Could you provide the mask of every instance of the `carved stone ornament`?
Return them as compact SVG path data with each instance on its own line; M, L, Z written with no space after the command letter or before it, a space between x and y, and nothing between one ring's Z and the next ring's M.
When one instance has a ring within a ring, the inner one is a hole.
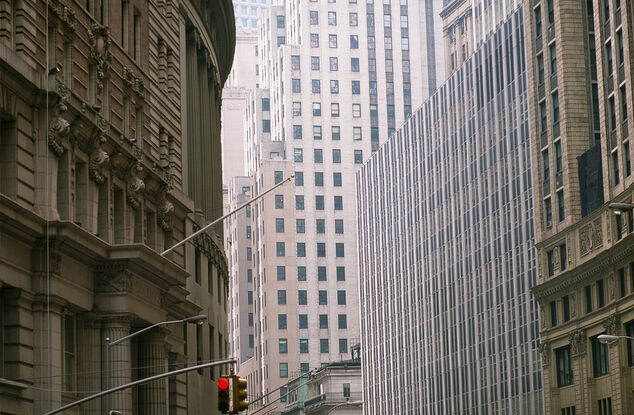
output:
M127 86L140 97L143 98L145 90L143 78L138 74L134 73L131 69L124 65L123 68L123 75L122 77L126 85Z
M98 134L94 141L95 141L95 147L90 155L89 168L89 174L92 180L98 184L102 184L105 180L105 178L100 168L109 161L109 154L100 147L107 141L104 135Z
M604 320L602 325L606 330L607 333L613 335L619 335L620 321L620 316L616 314L613 314Z
M550 353L551 349L550 347L550 343L548 342L543 343L539 342L537 347L539 352L540 352L542 363L543 366L548 366L550 363Z
M160 228L166 231L169 231L171 227L171 223L170 219L172 214L174 210L174 205L167 199L166 195L168 194L164 193L160 200L159 211L157 217L157 223Z
M64 148L61 144L61 140L68 138L70 131L70 123L63 116L67 109L67 102L70 96L70 93L67 87L60 81L56 78L56 92L59 97L58 101L53 108L53 115L49 126L47 138L48 144L54 153L59 157L65 152Z
M586 353L586 338L584 330L576 330L569 334L568 338L571 345L572 355L580 355Z
M48 3L50 9L53 15L57 16L57 17L70 31L75 32L76 28L75 26L76 22L75 12L72 8L67 5L65 0L50 0Z
M88 31L88 38L90 45L90 51L89 56L91 60L96 66L96 70L97 88L100 93L102 91L105 78L110 64L111 56L109 49L109 47L112 41L110 37L109 29L96 23L93 23Z
M582 227L579 231L579 242L580 252L581 256L584 256L592 251L596 250L602 246L602 223L601 218L596 218L593 222L589 223Z
M145 184L143 180L139 177L143 170L143 167L139 161L131 170L130 176L127 182L127 202L133 209L137 209L140 205L140 200L141 196L145 189Z

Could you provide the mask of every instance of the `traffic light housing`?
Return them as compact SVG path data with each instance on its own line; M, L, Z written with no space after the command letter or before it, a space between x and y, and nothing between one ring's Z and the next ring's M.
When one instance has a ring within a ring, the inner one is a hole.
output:
M230 413L230 395L229 391L230 387L230 377L226 376L221 376L217 383L218 393L218 409L222 414L226 414Z
M236 375L232 375L233 379L233 413L237 413L244 410L248 409L249 404L247 400L248 395L247 390L247 380L239 378L240 377Z

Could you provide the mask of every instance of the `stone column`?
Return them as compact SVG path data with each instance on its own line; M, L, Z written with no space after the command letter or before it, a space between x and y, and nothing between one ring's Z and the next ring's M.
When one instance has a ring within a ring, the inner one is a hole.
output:
M77 344L81 346L77 349L78 357L78 361L77 390L86 391L88 395L94 391L104 390L102 388L101 374L99 371L105 341L101 335L101 323L100 316L94 313L83 313L77 320ZM86 403L80 406L81 413L97 415L101 413L102 401L98 399Z
M109 354L109 359L105 356L103 361L105 365L103 369L104 375L104 389L106 389L128 383L132 381L131 370L131 352L130 341L125 341L109 348L104 345L104 352ZM131 317L126 315L118 316L107 316L102 323L102 339L109 338L111 343L131 333ZM132 389L130 388L111 394L109 398L103 399L104 410L106 413L110 410L119 410L125 415L132 414ZM106 371L110 373L109 380L109 384L105 383L107 378ZM109 367L105 363L108 359L109 361Z
M157 328L147 335L143 336L139 344L138 354L139 378L145 378L167 372L167 352L165 338L165 331ZM156 415L167 415L167 379L161 379L156 381L139 385L138 390L139 414Z
M585 330L580 329L570 333L568 336L571 346L575 399L578 414L590 413L592 406L592 401L587 383L589 381L594 381L589 376L586 365L587 341Z
M169 415L185 415L188 413L187 408L187 374L182 374L168 378L169 392ZM186 359L179 353L171 352L168 354L169 358L169 371L180 369L186 367Z

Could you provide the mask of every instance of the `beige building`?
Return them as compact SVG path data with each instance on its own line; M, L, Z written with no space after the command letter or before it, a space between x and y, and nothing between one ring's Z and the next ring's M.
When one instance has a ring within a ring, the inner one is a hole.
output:
M227 266L222 243L222 226L164 256L159 253L223 213L220 124L221 89L231 69L235 43L234 15L231 1L89 1L54 0L7 2L0 17L0 281L0 412L4 414L41 414L105 388L113 386L191 364L228 356L227 301ZM220 370L205 370L126 390L67 412L98 414L114 409L126 414L186 414L215 408L214 380ZM155 323L198 315L207 314L208 320L199 326L175 324L154 330L108 349L105 344ZM111 363L106 366L106 349Z
M443 20L443 43L445 56L444 60L445 64L445 77L449 78L454 71L463 65L470 55L474 50L473 20L472 17L472 6L470 0L453 0L444 2L444 7L440 14Z
M533 171L536 238L538 253L538 285L533 290L541 309L541 346L546 414L624 414L634 412L634 342L623 339L609 344L602 344L596 337L601 334L634 335L634 229L632 211L616 215L607 207L610 202L631 202L634 182L631 166L631 147L629 141L629 121L632 117L632 40L632 3L625 1L525 0L525 12L530 101Z

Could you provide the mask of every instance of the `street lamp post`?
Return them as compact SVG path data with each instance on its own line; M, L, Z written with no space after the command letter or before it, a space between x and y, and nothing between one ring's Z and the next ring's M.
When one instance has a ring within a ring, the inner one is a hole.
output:
M106 389L110 389L110 348L114 346L159 326L163 326L178 323L191 323L202 324L207 319L207 315L197 315L178 320L159 322L151 325L128 335L113 341L109 338L105 338L106 344L105 358L106 372L106 378L105 383ZM110 397L108 395L106 409L108 414L113 415L120 411L109 410L110 404Z
M363 403L363 401L354 401L352 402L343 402L338 404L334 406L328 411L326 415L330 414L332 412L337 408L344 406L349 406L347 405L361 407Z
M610 209L612 209L613 210L615 215L621 215L623 211L630 211L634 210L634 203L625 203L613 202L608 205Z
M597 337L599 341L600 342L604 344L608 344L618 340L623 339L634 340L634 337L621 335L616 335L602 334Z

